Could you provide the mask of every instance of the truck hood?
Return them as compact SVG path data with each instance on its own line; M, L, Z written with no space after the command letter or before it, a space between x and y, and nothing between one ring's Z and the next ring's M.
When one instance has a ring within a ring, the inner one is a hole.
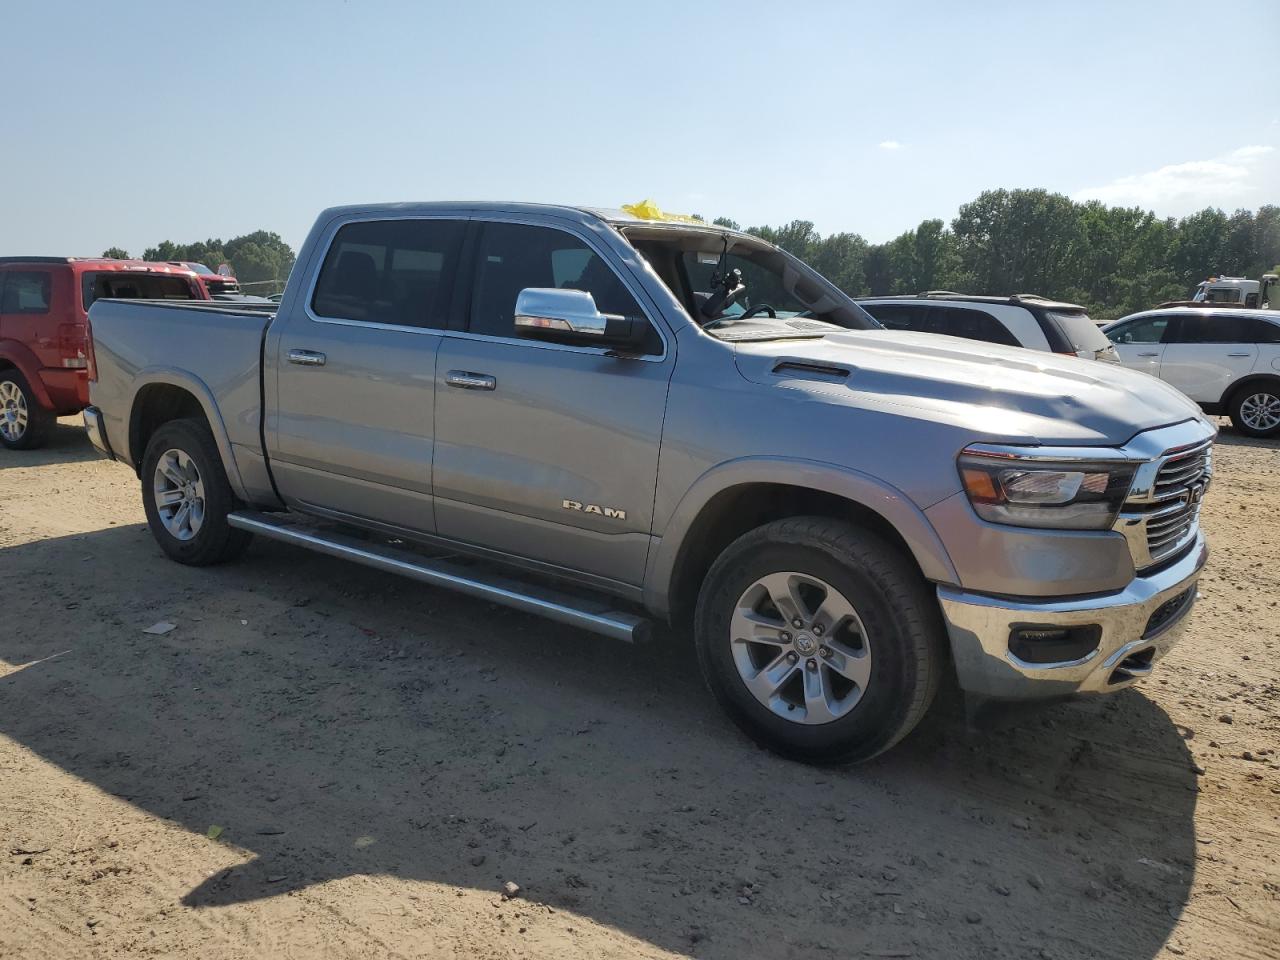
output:
M1144 430L1202 417L1199 407L1174 388L1150 376L1112 364L934 334L882 330L844 331L817 339L735 343L737 365L744 378L757 383L805 391L812 398L952 425L971 431L974 438L1019 443L1098 445L1122 444Z

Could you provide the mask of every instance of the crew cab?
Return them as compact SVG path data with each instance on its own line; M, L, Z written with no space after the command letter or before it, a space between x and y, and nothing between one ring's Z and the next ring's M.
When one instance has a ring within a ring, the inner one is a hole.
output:
M863 760L892 747L918 723L947 675L974 698L1028 699L1120 690L1147 675L1184 630L1208 550L1197 523L1216 430L1179 391L1112 364L883 328L835 286L790 254L742 232L611 211L516 204L391 204L328 209L310 232L279 305L97 302L91 312L93 366L86 423L95 447L138 472L147 520L160 548L175 561L202 566L236 558L256 534L458 591L622 640L641 640L655 622L689 628L705 681L732 719L761 744L804 761Z
M0 259L0 446L11 449L29 449L43 445L56 417L79 413L88 403L86 316L91 304L100 297L170 300L208 299L193 273L185 268L132 260L43 257L4 257Z
M1244 308L1226 308L1208 303L1202 306L1179 306L1145 311L1124 317L1102 328L1126 366L1153 375L1182 391L1208 413L1228 415L1237 430L1249 436L1268 437L1280 434L1280 313Z

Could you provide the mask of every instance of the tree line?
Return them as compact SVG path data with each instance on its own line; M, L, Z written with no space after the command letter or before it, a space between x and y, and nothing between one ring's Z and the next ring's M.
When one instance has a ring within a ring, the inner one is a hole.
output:
M795 220L783 226L754 226L746 229L806 261L852 296L879 296L937 290L986 294L1034 293L1084 305L1096 319L1111 319L1167 301L1187 298L1195 284L1211 275L1257 277L1280 266L1280 206L1264 205L1255 212L1241 209L1229 214L1212 207L1180 219L1160 217L1136 207L1109 207L1097 201L1080 202L1042 189L989 190L962 206L950 224L931 218L887 243L871 244L854 232L820 235L811 221ZM213 268L228 261L248 293L279 292L293 265L296 254L277 233L261 230L238 237L182 244L165 241L144 251L142 259L199 261ZM721 216L712 223L739 230L737 222ZM126 251L112 247L103 256L129 257Z
M281 291L295 260L294 252L277 233L263 230L228 239L212 239L182 244L167 240L144 250L141 259L149 261L185 261L202 263L215 270L223 263L229 263L245 292L264 295ZM103 252L104 257L129 259L128 251L118 247L112 247Z
M880 296L938 290L983 294L1033 293L1081 304L1097 319L1111 319L1150 307L1162 301L1187 298L1195 285L1212 274L1255 278L1280 266L1280 206L1264 205L1255 212L1241 209L1229 214L1212 207L1180 219L1160 217L1138 208L1109 207L1098 201L1079 202L1042 189L986 190L961 208L948 227L941 219L930 219L884 244L871 244L856 233L819 234L810 221L796 220L780 227L760 226L746 229L807 261L844 290L854 296ZM739 229L733 220L721 216L713 224Z

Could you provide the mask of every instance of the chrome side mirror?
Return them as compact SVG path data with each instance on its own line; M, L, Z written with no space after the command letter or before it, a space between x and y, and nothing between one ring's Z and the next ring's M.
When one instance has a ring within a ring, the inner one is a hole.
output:
M517 335L570 344L637 345L643 338L646 321L600 313L590 292L573 289L547 288L525 288L518 295L515 307L514 324Z

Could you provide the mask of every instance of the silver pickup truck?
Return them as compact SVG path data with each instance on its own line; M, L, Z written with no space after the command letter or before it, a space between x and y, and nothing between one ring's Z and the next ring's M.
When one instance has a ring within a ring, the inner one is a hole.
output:
M919 722L946 677L976 698L1023 699L1120 690L1149 673L1184 628L1207 552L1198 524L1216 430L1189 399L1153 378L1106 364L935 335L884 330L836 287L797 259L751 235L691 223L643 220L619 212L514 204L396 204L328 209L312 228L278 307L97 300L91 311L89 434L97 448L138 471L149 525L164 552L182 564L211 564L238 556L255 533L517 608L618 639L639 639L655 620L690 627L707 684L731 717L759 743L806 761L864 760L893 746Z

